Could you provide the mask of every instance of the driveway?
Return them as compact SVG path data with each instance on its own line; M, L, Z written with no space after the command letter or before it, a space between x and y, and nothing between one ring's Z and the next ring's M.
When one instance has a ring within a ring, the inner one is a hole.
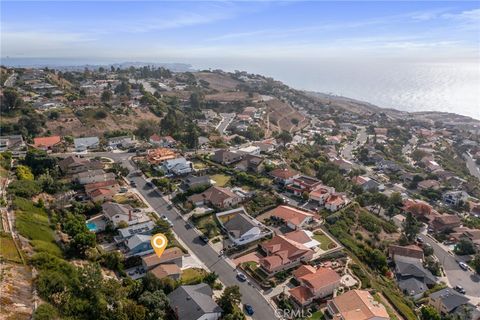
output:
M451 287L458 285L462 286L465 290L468 297L471 298L474 304L480 302L480 276L475 274L471 271L465 271L459 266L455 256L454 256L448 252L433 239L428 236L422 234L418 236L434 248L434 253L443 267Z
M242 302L252 305L255 310L254 319L276 319L274 312L271 306L260 292L249 284L240 282L236 278L236 270L222 257L209 246L202 243L194 229L185 229L186 222L179 215L174 208L168 209L168 203L153 189L147 186L145 178L142 176L128 177L137 184L137 188L142 195L158 215L166 215L172 222L175 233L188 247L209 269L217 273L221 282L227 286L238 285L242 296ZM131 171L136 170L131 163L126 157L127 153L120 156L110 154L110 157L116 160L121 160L123 165Z

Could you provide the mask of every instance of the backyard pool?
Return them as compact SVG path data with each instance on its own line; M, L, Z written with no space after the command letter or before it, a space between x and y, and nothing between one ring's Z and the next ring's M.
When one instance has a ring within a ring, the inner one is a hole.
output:
M87 222L86 224L88 229L90 230L88 231L95 232L98 230L97 225L93 222Z

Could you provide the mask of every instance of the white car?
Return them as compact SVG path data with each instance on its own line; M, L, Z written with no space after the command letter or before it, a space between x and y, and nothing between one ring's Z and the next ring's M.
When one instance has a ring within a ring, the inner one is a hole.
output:
M468 266L467 264L463 262L460 262L458 263L461 268L466 271L468 270Z

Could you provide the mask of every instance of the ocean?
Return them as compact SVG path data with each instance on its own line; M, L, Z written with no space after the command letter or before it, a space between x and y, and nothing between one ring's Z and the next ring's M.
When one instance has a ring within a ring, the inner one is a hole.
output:
M432 111L451 112L471 117L480 120L480 61L431 63L425 62L373 61L364 61L346 62L342 60L296 61L246 61L242 62L236 61L236 67L232 67L228 62L220 62L216 60L215 64L220 68L230 70L244 70L272 77L281 81L294 88L343 96L371 103L380 107L397 109L404 111ZM207 66L202 63L202 68Z
M183 63L189 63L196 69L221 69L229 71L240 70L272 77L296 89L320 92L343 96L371 103L380 107L397 109L404 111L432 111L451 112L471 117L480 120L480 60L474 61L446 62L426 62L394 60L330 59L316 59L304 60L286 59L282 60L276 59L225 58L210 59L185 59L185 61L175 61L174 59L154 61L159 63L163 62L168 63L176 62ZM51 65L108 64L106 60L82 59L3 59L2 64L20 64L28 65L45 63ZM126 59L122 61L136 61L136 59ZM122 62L117 59L111 63Z

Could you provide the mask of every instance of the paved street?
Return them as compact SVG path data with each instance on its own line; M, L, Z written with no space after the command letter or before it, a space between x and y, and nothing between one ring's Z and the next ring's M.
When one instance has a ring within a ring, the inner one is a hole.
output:
M464 153L464 157L466 161L466 165L471 175L480 179L480 170L474 159L473 159L469 153Z
M168 203L153 189L147 186L144 177L128 177L137 184L137 188L150 205L158 214L167 216L172 222L174 231L178 236L196 256L200 258L207 267L218 274L221 282L227 286L235 285L239 285L242 296L242 302L253 306L255 311L252 319L276 319L272 308L258 290L245 282L239 282L236 278L236 270L221 257L208 245L203 244L198 238L197 233L192 229L185 229L185 222L174 209L168 210ZM135 170L132 164L127 158L131 154L125 153L111 153L102 155L122 162L124 166L131 170Z
M476 275L471 271L465 271L459 266L455 256L452 255L439 245L436 241L425 235L422 234L418 236L423 239L425 242L430 244L434 250L434 253L439 260L440 264L442 264L446 273L449 282L452 287L459 285L463 287L466 291L466 295L476 303L480 302L480 276Z
M236 114L234 113L222 113L221 116L222 116L222 120L217 127L218 132L219 130L220 135L224 135L225 131L228 126L232 121L235 118Z
M353 159L353 156L352 151L360 146L365 144L367 139L366 127L360 127L356 138L353 142L349 143L347 143L341 152L341 156L345 159L349 161Z

